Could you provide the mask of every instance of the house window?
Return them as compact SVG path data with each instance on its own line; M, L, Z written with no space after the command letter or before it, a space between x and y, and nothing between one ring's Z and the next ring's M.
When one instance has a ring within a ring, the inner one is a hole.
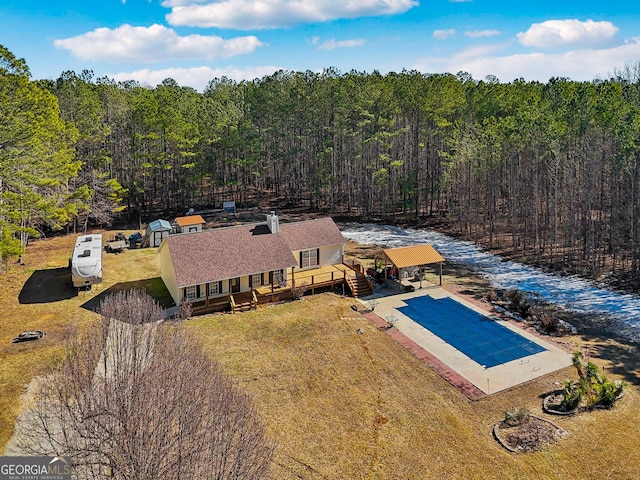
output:
M188 286L186 289L187 298L190 299L196 299L197 297L197 287L195 286Z
M262 285L262 274L260 273L258 274L256 274L252 275L251 280L251 284L254 288Z
M272 277L273 285L277 286L278 287L285 287L287 283L287 280L283 269L279 269L281 270L276 270L272 272Z
M209 285L209 296L212 296L217 295L220 293L219 288L219 282L210 282Z
M300 268L304 268L318 266L318 249L313 249L300 252Z

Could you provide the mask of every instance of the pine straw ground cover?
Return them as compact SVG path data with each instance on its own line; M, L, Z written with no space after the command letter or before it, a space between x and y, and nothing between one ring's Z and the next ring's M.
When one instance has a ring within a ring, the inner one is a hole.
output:
M541 412L542 397L575 372L570 368L472 403L393 340L349 308L354 300L326 294L237 315L210 315L185 321L185 327L204 342L225 371L252 394L272 438L278 443L271 475L272 479L430 479L449 478L472 479L602 478L605 474L621 479L636 478L640 455L637 384L640 376L636 353L620 342L590 334L562 340L580 346L589 341L592 360L605 367L608 377L625 379L630 385L628 393L613 409L551 419L569 433L568 437L539 452L527 454L508 453L492 438L491 427L503 418L506 410L521 406L542 417L550 418ZM26 266L13 266L0 280L0 452L10 437L22 393L35 374L52 362L67 327L86 324L97 316L81 306L116 285L151 286L161 292L155 280L159 274L154 248L104 256L104 284L94 293L67 298L46 298L44 303L20 303L18 296L34 272L65 268L75 236L36 241L29 247ZM11 345L11 338L24 329L46 329L48 334L42 341ZM467 275L457 278L452 270L444 277L448 285L468 290ZM479 286L483 281L472 278L470 283Z

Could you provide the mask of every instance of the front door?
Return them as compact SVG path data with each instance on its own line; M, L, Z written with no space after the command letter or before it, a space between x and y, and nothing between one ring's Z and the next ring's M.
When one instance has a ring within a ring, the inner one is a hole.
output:
M240 292L240 278L232 278L234 279L230 279L230 289L231 293L236 293Z

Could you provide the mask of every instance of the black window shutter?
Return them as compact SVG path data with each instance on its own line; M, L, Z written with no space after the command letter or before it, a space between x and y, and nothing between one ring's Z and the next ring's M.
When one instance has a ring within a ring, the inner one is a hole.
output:
M221 294L222 292L222 281L219 281L218 284L218 294Z
M320 250L318 247L317 252L316 265L317 267L320 263Z

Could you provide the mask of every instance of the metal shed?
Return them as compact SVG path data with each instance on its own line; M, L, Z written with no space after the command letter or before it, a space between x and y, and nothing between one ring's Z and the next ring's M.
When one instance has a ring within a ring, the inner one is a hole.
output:
M158 219L149 223L146 230L146 236L150 247L159 247L162 242L164 238L170 235L172 229L171 225L167 220Z

